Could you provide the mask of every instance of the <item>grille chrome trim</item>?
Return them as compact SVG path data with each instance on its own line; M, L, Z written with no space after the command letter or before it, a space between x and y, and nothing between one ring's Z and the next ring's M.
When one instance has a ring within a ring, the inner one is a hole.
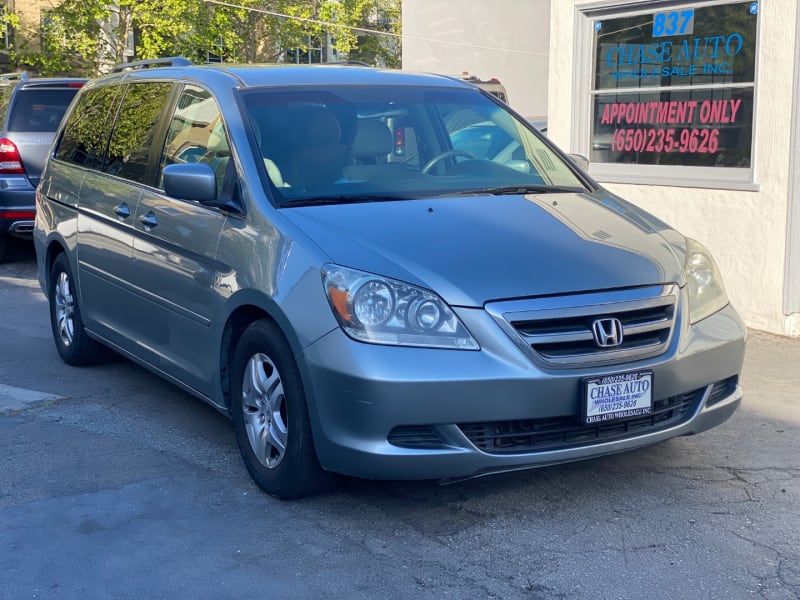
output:
M591 365L610 364L654 356L665 352L671 342L678 313L679 287L674 284L582 294L493 302L486 305L486 310L507 334L533 361L548 367L569 368ZM614 317L622 321L623 345L605 349L597 346L592 329L593 319Z

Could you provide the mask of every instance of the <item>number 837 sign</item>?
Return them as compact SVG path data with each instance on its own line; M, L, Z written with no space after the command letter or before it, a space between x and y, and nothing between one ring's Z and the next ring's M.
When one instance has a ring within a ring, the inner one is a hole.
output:
M661 37L681 35L689 35L693 33L694 21L694 9L683 9L681 10L665 11L655 13L653 19L653 37Z

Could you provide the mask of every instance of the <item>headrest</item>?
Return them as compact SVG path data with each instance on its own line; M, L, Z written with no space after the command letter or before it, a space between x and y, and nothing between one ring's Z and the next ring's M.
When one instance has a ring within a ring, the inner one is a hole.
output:
M393 151L393 139L391 131L386 124L376 119L366 119L359 122L352 149L352 155L356 158L373 158L387 155Z
M327 145L338 144L341 139L341 126L336 116L323 107L310 105L297 108L291 116L297 133L297 142L301 145Z
M209 152L213 152L219 155L223 155L228 154L230 150L228 144L225 134L224 126L221 117L218 117L209 134L207 145L207 149Z

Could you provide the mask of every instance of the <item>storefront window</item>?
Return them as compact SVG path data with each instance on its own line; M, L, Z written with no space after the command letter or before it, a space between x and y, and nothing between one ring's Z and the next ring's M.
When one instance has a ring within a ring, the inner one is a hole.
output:
M591 161L597 163L743 168L751 168L756 43L758 3L750 1L712 5L672 5L657 11L631 16L594 20L594 48L592 98Z

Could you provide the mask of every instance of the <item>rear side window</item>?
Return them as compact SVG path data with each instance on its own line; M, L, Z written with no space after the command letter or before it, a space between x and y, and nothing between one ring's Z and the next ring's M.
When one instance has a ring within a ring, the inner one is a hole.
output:
M106 162L103 171L137 182L144 183L152 143L159 123L160 117L167 103L173 85L169 83L132 83L125 94L109 144Z
M77 92L77 88L66 88L62 89L20 89L16 95L11 108L8 124L8 131L17 132L55 132L58 127L67 108Z
M81 95L65 126L64 132L55 153L55 158L90 168L100 168L102 162L109 136L109 124L117 104L117 96L120 90L120 86L107 86L88 90Z

